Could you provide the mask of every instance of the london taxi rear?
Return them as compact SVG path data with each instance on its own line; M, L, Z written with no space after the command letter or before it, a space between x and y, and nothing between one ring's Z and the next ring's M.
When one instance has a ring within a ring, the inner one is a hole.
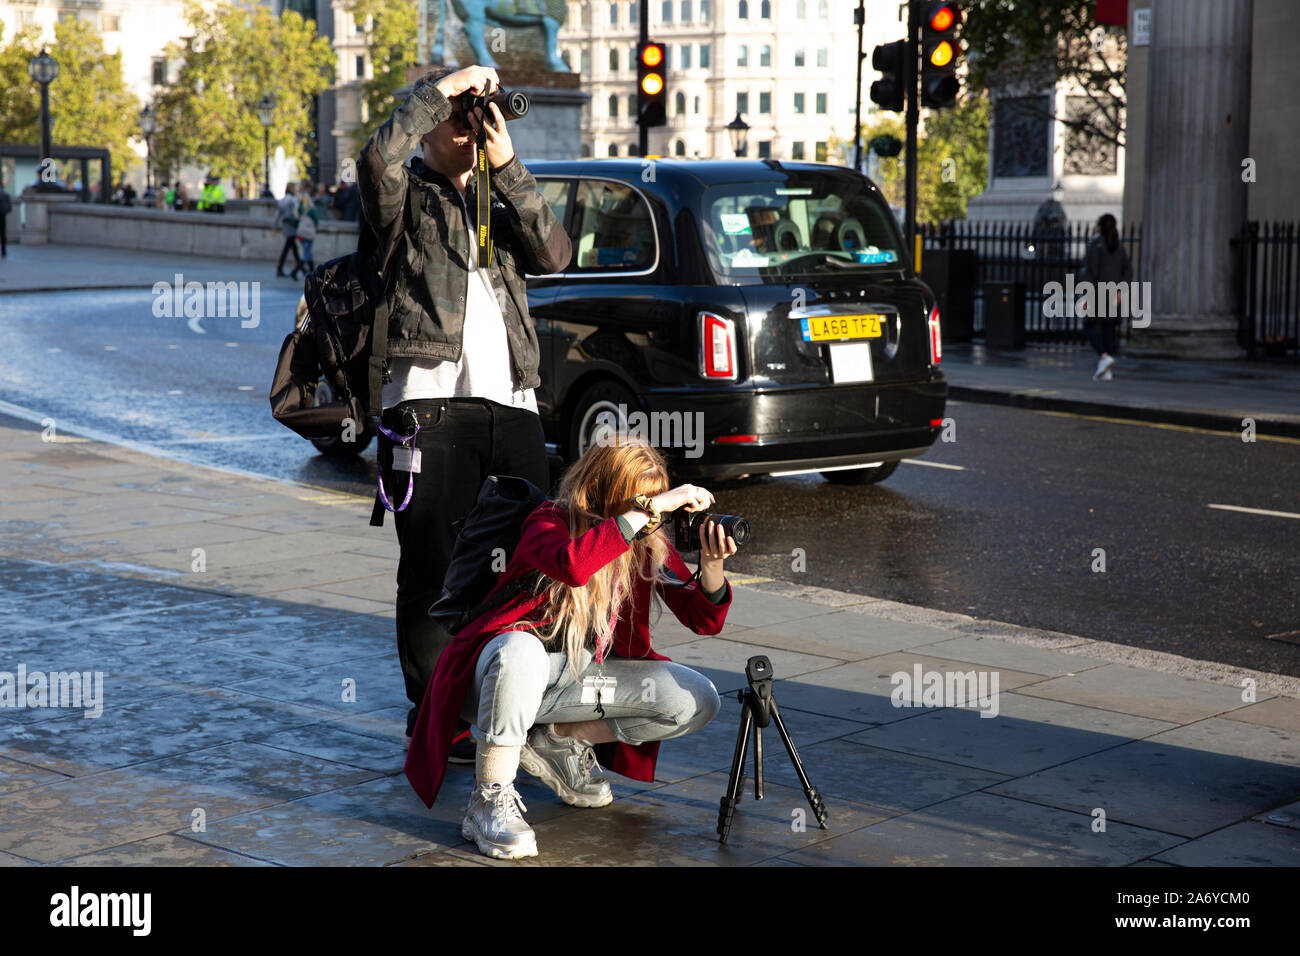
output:
M548 438L570 460L582 452L597 427L640 410L702 421L703 433L693 445L664 449L678 473L699 478L820 472L836 483L865 484L886 479L902 459L922 455L939 435L948 388L938 368L941 357L939 318L931 291L915 276L894 218L874 184L851 169L780 161L625 160L528 163L573 241L574 255L564 274L530 279L530 307L538 329L543 361L539 406Z

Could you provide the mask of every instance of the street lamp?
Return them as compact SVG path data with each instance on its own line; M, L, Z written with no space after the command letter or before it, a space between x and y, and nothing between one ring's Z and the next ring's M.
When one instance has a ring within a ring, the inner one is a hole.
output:
M261 198L274 198L269 186L269 130L274 120L275 102L268 92L256 105L256 110L260 121L264 128L264 183Z
M734 155L738 158L745 156L747 152L747 133L750 127L741 117L739 111L735 118L725 127L728 131Z
M146 147L146 184L145 197L146 201L152 196L153 192L151 169L151 138L157 127L156 114L151 104L147 104L140 112L139 119L140 127L145 139Z
M28 66L30 77L41 86L41 146L42 150L41 165L52 161L51 129L48 92L49 84L58 76L59 68L57 61L47 53L47 49L43 47L41 53L30 60ZM60 191L56 183L48 182L43 178L37 185L37 191Z

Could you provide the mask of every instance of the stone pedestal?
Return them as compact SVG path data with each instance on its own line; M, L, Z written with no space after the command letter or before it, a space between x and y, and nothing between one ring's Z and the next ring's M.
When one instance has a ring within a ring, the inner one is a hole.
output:
M1152 32L1149 52L1147 128L1143 191L1142 279L1151 281L1153 315L1149 329L1134 329L1128 350L1134 354L1205 358L1238 357L1243 353L1236 343L1237 313L1231 241L1247 217L1247 186L1241 179L1242 161L1248 154L1252 0L1151 0Z
M42 245L50 242L49 205L79 202L77 196L70 193L39 192L33 185L23 189L20 200L24 208L24 225L18 235L18 241L25 245ZM17 203L15 203L15 214L17 213Z

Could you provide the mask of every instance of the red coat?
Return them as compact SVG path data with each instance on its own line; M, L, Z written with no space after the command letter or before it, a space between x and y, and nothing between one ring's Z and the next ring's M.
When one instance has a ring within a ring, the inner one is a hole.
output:
M421 704L405 765L406 776L427 807L432 806L441 784L463 702L472 685L480 652L492 638L524 621L539 622L544 596L523 592L499 608L489 611L465 627L440 655ZM577 538L571 538L564 510L550 501L539 506L524 522L521 539L493 591L533 569L573 587L583 586L594 573L629 549L615 518L607 519ZM713 635L721 631L732 596L729 585L721 604L710 603L696 579L684 588L653 584L674 615L696 634ZM637 577L634 585L632 614L621 613L613 634L613 653L620 657L669 660L652 650L649 629L650 590L653 583ZM609 769L634 779L653 782L659 742L634 746L618 743ZM665 567L684 582L692 573L670 544Z

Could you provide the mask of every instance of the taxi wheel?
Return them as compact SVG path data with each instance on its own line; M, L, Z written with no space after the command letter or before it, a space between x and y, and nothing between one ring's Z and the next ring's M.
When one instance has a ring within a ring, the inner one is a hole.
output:
M619 383L611 381L603 381L590 386L579 398L568 421L567 434L566 459L571 462L577 460L592 442L602 427L627 430L627 416L641 408L640 403L634 394Z

